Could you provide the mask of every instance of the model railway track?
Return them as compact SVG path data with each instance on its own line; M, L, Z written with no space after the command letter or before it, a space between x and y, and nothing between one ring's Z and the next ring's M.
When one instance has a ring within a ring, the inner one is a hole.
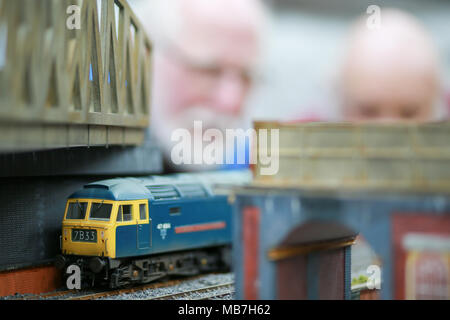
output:
M198 276L181 279L173 280L161 283L156 283L143 285L130 288L119 289L115 290L101 292L90 294L73 297L68 298L65 300L92 300L114 296L124 294L128 294L140 291L151 289L155 289L168 287L178 285L188 281L196 280L201 278L206 275L200 275Z
M219 299L224 298L235 293L235 292L234 288L226 292L220 293L216 293L206 296L200 297L202 298L193 298L190 300L206 300Z
M153 297L144 300L171 300L184 299L182 298L193 300L205 300L219 297L228 295L234 293L234 282L230 282L228 283L220 284L197 289L180 292L164 295ZM192 298L191 296L194 294L199 294L201 293L210 293L209 295L198 298ZM224 288L227 292L222 292ZM219 293L215 291L221 290Z
M57 292L47 293L36 295L27 296L20 299L21 300L36 300L52 298L65 296L68 295L72 295L73 293L73 291L69 290L64 290L66 291L61 291Z

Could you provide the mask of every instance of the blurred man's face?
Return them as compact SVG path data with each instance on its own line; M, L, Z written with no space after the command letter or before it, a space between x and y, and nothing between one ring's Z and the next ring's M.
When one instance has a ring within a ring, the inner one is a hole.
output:
M244 104L251 85L251 72L254 66L259 50L258 30L252 25L247 25L245 16L240 19L232 19L228 16L223 14L220 7L208 6L206 8L202 6L190 12L189 6L185 8L185 26L179 33L180 41L172 45L159 50L155 55L155 79L153 114L153 128L167 154L173 145L170 139L173 131L180 128L187 129L193 134L194 121L202 121L203 131L213 128L218 129L225 133L226 129L247 128L247 123L244 113Z
M344 120L351 121L409 121L420 122L432 120L434 116L434 107L439 93L438 68L436 52L431 40L421 25L411 16L397 10L386 10L381 13L382 26L377 30L368 29L364 20L360 21L355 27L347 51L340 84Z
M433 80L410 72L406 70L391 69L393 70L373 70L370 72L364 72L364 70L359 70L347 78L346 89L344 93L344 116L346 120L353 121L427 121L431 119L433 115L433 106L435 102L436 90Z
M195 120L203 120L205 128L215 128L219 129L234 128L236 122L239 122L242 116L244 103L251 84L251 76L250 76L252 56L250 52L248 54L231 45L231 38L229 48L219 48L210 52L208 59L202 59L180 49L173 49L162 54L158 58L158 66L161 72L158 78L165 85L161 88L165 107L162 112L173 121L177 122L177 126L182 128L191 129ZM218 45L210 41L211 46ZM239 47L239 42L234 44Z

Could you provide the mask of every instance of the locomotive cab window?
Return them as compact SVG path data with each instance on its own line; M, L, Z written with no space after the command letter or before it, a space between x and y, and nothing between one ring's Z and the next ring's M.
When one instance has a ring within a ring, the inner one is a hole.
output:
M139 210L140 216L140 220L147 220L146 208L146 204L139 204Z
M67 212L66 219L73 220L84 220L86 215L87 207L88 203L86 202L81 202L78 201L74 202L70 202L68 208Z
M123 222L132 221L132 205L120 205L119 208L117 218L117 222Z
M90 219L96 220L100 220L109 221L110 219L111 212L112 208L112 204L108 204L101 202L102 203L97 203L93 202L91 206L90 215Z

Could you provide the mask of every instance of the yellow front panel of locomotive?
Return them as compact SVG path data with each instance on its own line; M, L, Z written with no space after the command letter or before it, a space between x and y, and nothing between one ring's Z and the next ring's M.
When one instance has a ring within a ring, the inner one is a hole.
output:
M70 255L91 256L101 256L115 258L115 220L118 206L117 202L99 199L70 199L66 205L62 229L62 253ZM109 220L97 220L89 219L92 203L98 203L111 204L112 208ZM71 203L87 203L86 212L84 219L67 219L68 208ZM96 232L96 240L93 233L91 232ZM73 239L73 237L79 237L79 239Z

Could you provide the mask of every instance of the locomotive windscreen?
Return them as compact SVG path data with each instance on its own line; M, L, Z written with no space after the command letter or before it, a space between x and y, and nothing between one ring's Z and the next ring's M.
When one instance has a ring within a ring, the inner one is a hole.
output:
M93 202L91 207L90 214L90 219L109 220L111 215L112 208L112 204L106 204L102 202L101 203L97 203Z
M68 210L67 214L66 219L75 220L83 220L85 217L87 209L87 202L82 202L76 201L78 202L73 202L69 204Z

